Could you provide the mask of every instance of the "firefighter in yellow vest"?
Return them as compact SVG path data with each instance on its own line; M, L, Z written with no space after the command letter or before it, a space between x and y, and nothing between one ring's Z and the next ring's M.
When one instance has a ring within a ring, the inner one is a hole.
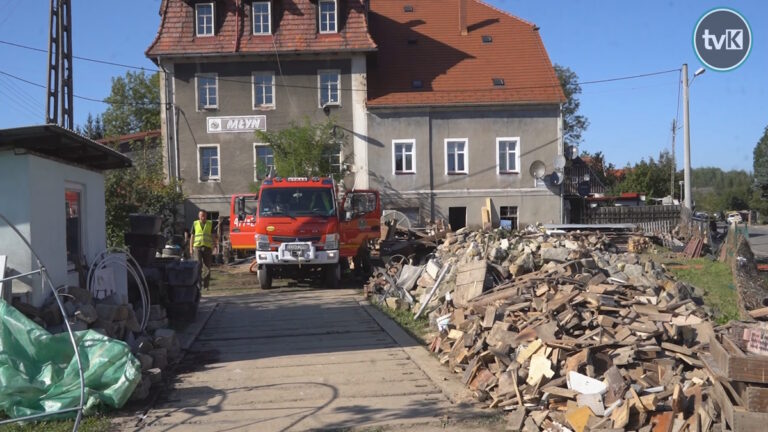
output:
M207 290L209 288L210 276L210 268L212 264L212 254L217 248L217 239L213 229L212 222L207 219L207 213L203 210L199 210L199 220L194 221L192 231L192 240L190 243L190 253L193 258L201 263L201 275L203 283L203 287Z

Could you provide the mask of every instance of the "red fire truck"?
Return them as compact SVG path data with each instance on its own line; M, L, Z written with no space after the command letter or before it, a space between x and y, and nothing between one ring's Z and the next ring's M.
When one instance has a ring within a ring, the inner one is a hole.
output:
M229 237L231 249L237 253L250 252L255 251L255 238L254 238L256 227L258 194L236 194L231 197L229 225Z
M264 180L261 185L258 198L258 213L255 225L256 256L258 280L263 289L269 289L274 278L285 277L298 278L311 276L311 272L322 271L326 286L330 288L338 287L341 275L341 264L349 259L366 253L369 241L380 236L381 205L378 191L358 190L346 193L343 197L338 197L336 183L330 178L284 178L277 177Z

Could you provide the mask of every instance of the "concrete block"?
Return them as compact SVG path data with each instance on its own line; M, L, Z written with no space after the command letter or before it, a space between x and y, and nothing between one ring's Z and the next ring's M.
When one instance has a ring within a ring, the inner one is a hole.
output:
M166 318L166 311L164 307L160 305L151 305L150 310L150 315L149 320L152 321L158 321L163 319Z
M115 305L100 303L95 306L95 307L99 320L110 322L115 321L116 319L119 307Z
M151 383L148 377L143 376L140 382L135 389L130 399L134 401L138 401L146 399L150 395Z
M153 331L162 328L168 327L169 323L168 318L164 318L160 320L152 320L148 321L146 328L147 331Z
M90 304L86 304L81 306L74 313L75 318L88 324L94 323L98 318L98 314L96 309Z
M159 368L153 368L146 371L146 375L152 385L159 383L162 379L162 370Z
M177 337L174 330L165 328L161 328L156 330L154 334L153 344L159 348L165 348L167 349L172 347L174 341Z
M135 356L139 361L141 365L141 370L143 371L147 371L153 367L153 357L147 354L140 353L136 353Z
M93 303L93 299L91 293L87 290L77 287L68 287L67 293L75 298L81 305Z
M153 358L153 366L156 368L164 369L168 364L167 350L164 348L155 348L148 353Z

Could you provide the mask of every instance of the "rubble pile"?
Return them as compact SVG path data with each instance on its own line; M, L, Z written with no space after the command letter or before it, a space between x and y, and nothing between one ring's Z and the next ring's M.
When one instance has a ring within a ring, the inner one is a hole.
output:
M150 306L149 320L143 333L139 321L143 313L140 309L135 311L132 305L121 300L118 295L113 294L102 299L95 299L90 291L77 287L69 287L61 295L67 316L63 317L55 300L52 296L43 307L39 309L17 300L12 305L42 327L54 334L66 331L65 318L73 331L92 329L110 338L122 340L130 347L133 354L140 361L142 370L142 381L135 389L131 399L136 400L145 399L149 394L151 385L161 381L163 369L181 357L181 346L174 330L167 328L169 323L165 308L159 304Z
M699 356L710 351L709 343L716 333L707 310L691 287L668 276L663 268L644 256L620 250L609 234L593 232L546 233L534 227L506 238L503 232L473 232L466 230L449 233L428 264L417 266L393 262L372 277L365 289L373 301L420 314L427 313L431 324L439 330L429 346L442 362L458 374L480 403L509 411L509 431L582 431L587 430L698 431L735 429L722 400L711 393L711 373ZM638 236L625 238L627 249L642 251L652 246L648 240ZM731 382L726 375L722 382L726 388ZM763 424L768 418L762 413L748 413L761 416Z

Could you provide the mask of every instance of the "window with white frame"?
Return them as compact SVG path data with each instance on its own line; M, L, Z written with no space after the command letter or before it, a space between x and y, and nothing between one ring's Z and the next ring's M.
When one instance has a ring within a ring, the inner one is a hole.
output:
M500 206L499 211L500 224L501 228L513 230L518 230L518 206Z
M198 157L199 181L203 182L220 180L220 168L219 145L216 144L212 145L198 145Z
M196 77L196 82L198 101L197 100L198 110L216 109L218 107L217 86L217 74L198 74Z
M195 5L196 17L196 36L214 36L214 3L200 3Z
M257 181L265 179L270 169L274 167L274 155L273 150L268 144L254 144L254 180Z
M520 159L519 138L497 138L497 165L499 173L520 173Z
M267 1L254 1L252 5L253 25L253 35L264 35L271 34L271 2Z
M320 33L337 33L337 5L335 0L319 0L319 19Z
M322 70L318 72L319 90L319 104L321 108L328 105L340 105L340 70Z
M395 174L410 173L415 173L415 140L410 139L408 140L393 140L393 171Z
M252 76L253 82L253 103L254 109L265 108L275 108L274 93L274 72L267 71L265 72L254 72Z
M446 173L451 174L464 174L468 173L468 159L467 155L468 139L445 139L446 157Z

